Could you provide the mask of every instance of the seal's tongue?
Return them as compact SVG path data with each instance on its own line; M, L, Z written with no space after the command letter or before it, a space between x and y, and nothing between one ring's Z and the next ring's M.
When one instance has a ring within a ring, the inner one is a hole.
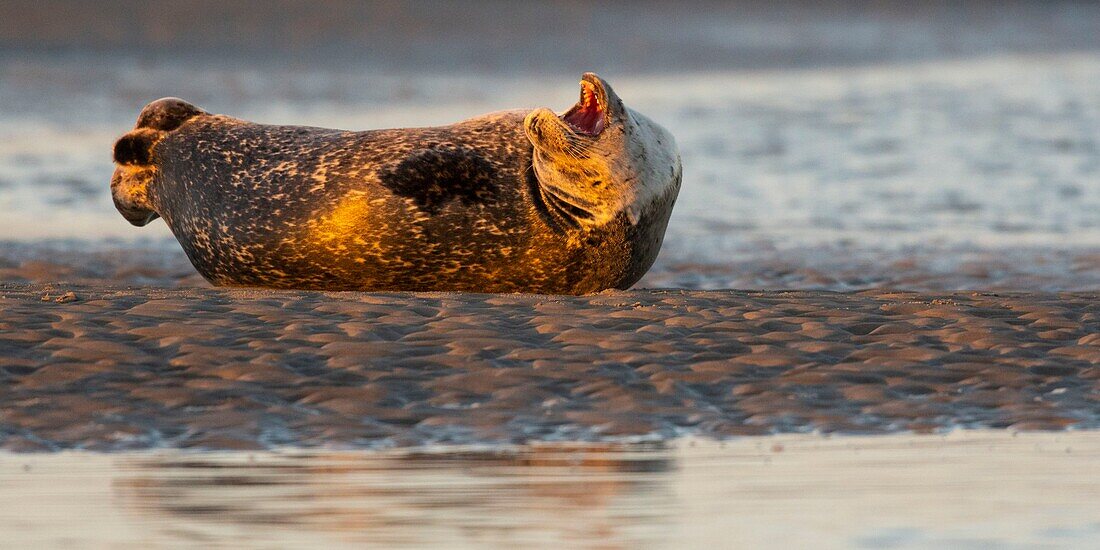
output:
M581 80L581 96L579 102L560 118L578 133L590 136L598 136L605 127L605 113L595 86L587 81Z

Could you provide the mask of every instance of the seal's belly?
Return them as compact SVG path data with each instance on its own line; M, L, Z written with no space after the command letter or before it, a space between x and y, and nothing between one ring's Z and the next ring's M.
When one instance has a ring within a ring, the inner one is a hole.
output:
M216 284L335 289L367 289L586 292L593 274L606 268L589 261L594 246L614 236L606 232L578 239L545 224L531 199L534 182L529 151L515 123L483 131L494 139L481 141L475 133L436 128L416 132L386 131L352 133L310 128L255 125L221 117L208 117L180 128L157 145L158 171L153 187L153 202L199 271Z

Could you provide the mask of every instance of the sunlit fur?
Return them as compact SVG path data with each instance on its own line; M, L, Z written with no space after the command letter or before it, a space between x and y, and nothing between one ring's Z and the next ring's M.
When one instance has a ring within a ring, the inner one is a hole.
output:
M640 279L658 255L680 184L680 162L672 137L647 119L627 109L606 83L591 74L583 76L582 100L565 122L549 110L497 111L445 126L357 131L259 124L205 111L177 98L160 99L143 108L134 129L118 139L115 149L116 170L110 187L117 207L127 220L140 227L159 217L168 225L197 270L213 284L305 289L512 292L582 294L612 288L627 288Z
M594 88L606 118L605 128L597 137L576 132L550 109L542 108L531 112L525 119L525 130L534 148L534 168L548 205L557 206L584 226L604 225L624 211L635 225L647 205L670 193L678 191L682 169L674 138L667 131L644 116L626 107L609 85L599 77L587 72L582 79Z

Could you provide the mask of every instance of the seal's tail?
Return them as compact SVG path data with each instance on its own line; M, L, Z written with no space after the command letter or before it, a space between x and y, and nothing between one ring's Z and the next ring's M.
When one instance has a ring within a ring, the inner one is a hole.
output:
M162 98L143 107L133 130L116 140L113 151L113 157L117 167L112 178L111 189L116 207L124 217L134 225L143 226L158 217L149 200L148 186L156 170L154 148L163 137L192 118L206 113L189 103L177 98Z

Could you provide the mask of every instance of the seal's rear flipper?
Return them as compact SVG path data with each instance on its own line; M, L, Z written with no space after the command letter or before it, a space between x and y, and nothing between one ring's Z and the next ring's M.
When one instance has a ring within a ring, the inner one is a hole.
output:
M148 186L155 172L154 146L165 136L196 116L207 114L193 105L178 98L163 98L146 105L139 115L134 129L117 140L113 150L113 158L118 167L114 173L111 184L112 194L116 207L124 217L134 225L142 226L159 217L149 200Z
M207 114L193 105L178 98L162 98L145 106L139 115L134 130L121 137L114 145L114 159L117 164L127 166L145 166L153 164L153 148L160 139L189 120L197 116Z
M208 113L179 98L167 97L155 101L145 106L139 115L135 128L148 128L168 132L174 130L193 117Z
M116 164L127 166L148 166L152 164L152 148L163 135L163 132L147 128L138 128L128 133L117 140L114 146L113 156Z
M148 187L153 175L153 170L132 169L127 167L118 167L114 172L111 182L112 196L116 207L125 219L135 226L143 226L160 216L153 210L148 197Z

